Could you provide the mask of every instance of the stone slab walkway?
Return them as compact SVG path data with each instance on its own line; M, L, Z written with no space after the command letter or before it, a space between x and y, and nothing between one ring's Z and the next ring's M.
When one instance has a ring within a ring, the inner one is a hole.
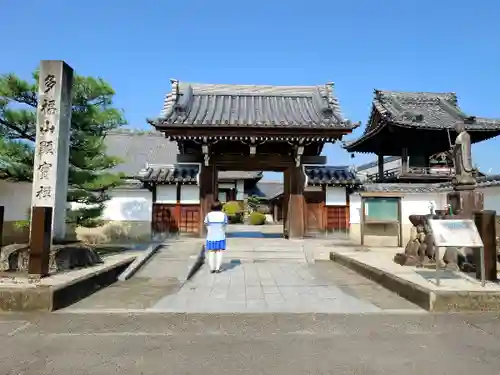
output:
M305 259L304 242L320 246L313 241L290 241L270 235L266 238L265 234L261 237L245 238L244 235L231 237L225 257L224 272L217 274L210 274L207 263L188 283L185 279L203 243L200 239L185 239L174 241L154 255L130 280L119 282L70 307L65 311L128 311L196 313L375 313L387 311L424 311L409 302L342 266L330 261L307 263ZM249 228L238 228L238 234Z
M154 305L152 309L158 311L203 313L204 312L308 312L326 313L330 312L345 313L377 312L382 310L373 304L347 294L338 287L323 279L317 277L308 266L294 263L248 263L238 264L234 263L229 265L229 269L220 274L211 274L205 266L193 279L174 295L167 296Z

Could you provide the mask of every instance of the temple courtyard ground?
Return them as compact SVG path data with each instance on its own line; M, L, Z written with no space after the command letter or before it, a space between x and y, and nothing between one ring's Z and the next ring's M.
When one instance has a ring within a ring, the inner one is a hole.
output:
M311 251L327 243L337 247L350 244L343 235L316 240L310 239L292 241L281 238L281 226L265 226L256 230L254 226L230 226L228 244L223 266L224 270L219 274L211 274L206 263L190 281L185 282L188 273L200 251L203 240L187 238L170 241L161 249L129 280L112 285L65 309L68 312L146 312L213 313L347 313L404 312L425 313L420 308L375 283L340 265L330 261L310 263Z
M498 374L500 366L500 321L498 314L486 313L464 314L431 314L334 262L311 262L311 251L326 243L336 246L349 246L341 236L328 238L320 246L320 240L286 241L270 229L257 231L247 227L232 227L223 274L211 275L205 265L189 282L184 281L199 252L202 240L182 238L170 241L129 280L116 283L71 306L57 312L32 314L10 313L0 314L0 374L111 374L115 373L146 374L340 374L376 375L381 374Z

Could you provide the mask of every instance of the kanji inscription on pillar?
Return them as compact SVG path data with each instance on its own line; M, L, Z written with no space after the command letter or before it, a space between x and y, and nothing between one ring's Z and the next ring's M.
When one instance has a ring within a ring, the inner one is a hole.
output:
M68 183L69 151L71 115L71 96L73 77L73 70L65 62L57 60L43 60L40 67L35 154L33 177L32 206L37 207L53 207L52 224L53 237L64 238Z

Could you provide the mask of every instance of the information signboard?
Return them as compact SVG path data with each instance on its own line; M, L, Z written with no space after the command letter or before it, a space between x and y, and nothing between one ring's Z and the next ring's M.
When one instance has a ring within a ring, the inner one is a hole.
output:
M473 220L460 220L455 219L451 220L429 220L429 224L431 228L434 238L435 246L440 247L464 247L479 248L483 247L483 243L475 224Z

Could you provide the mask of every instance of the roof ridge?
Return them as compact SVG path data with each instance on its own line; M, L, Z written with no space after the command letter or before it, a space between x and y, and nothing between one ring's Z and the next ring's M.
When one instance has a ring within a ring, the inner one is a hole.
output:
M385 96L383 95L395 96L418 97L428 99L445 99L454 101L456 104L457 96L456 92L442 92L420 91L411 91L389 90L385 90L375 89L375 97L378 98Z
M165 138L164 134L158 131L152 130L129 129L115 129L107 132L106 135L121 135L136 136L140 136L144 135Z

